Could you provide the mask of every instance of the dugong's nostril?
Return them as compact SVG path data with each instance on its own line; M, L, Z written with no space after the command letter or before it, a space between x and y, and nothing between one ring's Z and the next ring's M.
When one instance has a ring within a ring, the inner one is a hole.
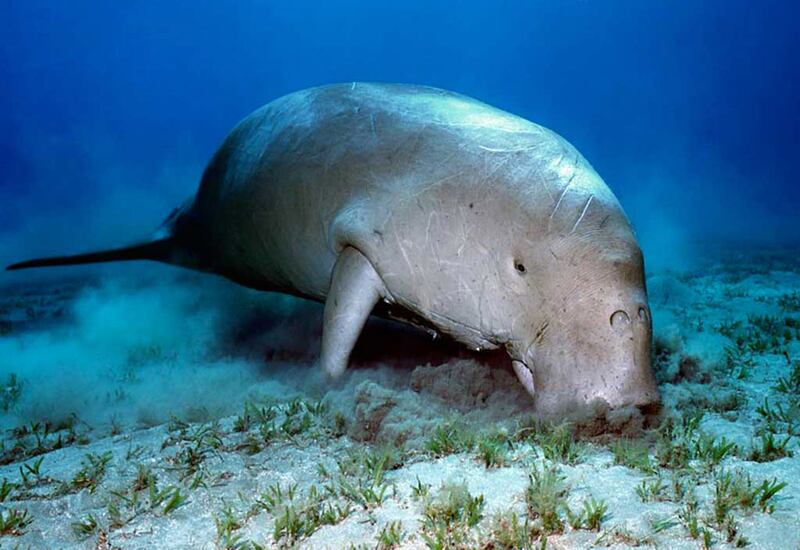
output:
M622 310L618 310L612 314L610 318L610 322L611 326L617 329L627 326L630 322L630 317L626 312Z

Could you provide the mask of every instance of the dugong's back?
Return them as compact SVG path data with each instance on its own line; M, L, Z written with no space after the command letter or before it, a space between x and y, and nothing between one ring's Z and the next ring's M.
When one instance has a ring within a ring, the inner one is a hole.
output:
M559 156L579 156L567 142L540 126L458 94L421 86L353 83L321 87L297 92L273 101L244 119L231 133L207 167L190 217L200 225L191 230L201 238L213 270L254 288L281 290L321 300L326 296L342 232L354 231L353 226L380 225L401 197L410 197L428 185L459 175L465 184L489 181L498 168L486 163L493 151L523 151L528 161L519 165L519 171L531 172L531 159L549 159ZM356 208L367 200L372 208ZM504 177L508 179L509 166L504 166Z

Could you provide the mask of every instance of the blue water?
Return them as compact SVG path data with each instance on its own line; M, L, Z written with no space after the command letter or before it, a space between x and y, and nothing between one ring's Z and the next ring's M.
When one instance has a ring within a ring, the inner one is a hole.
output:
M619 196L652 256L681 242L717 237L730 241L782 242L800 239L796 161L800 136L798 3L766 1L643 2L639 1L551 2L509 1L487 2L188 2L2 1L0 11L0 261L17 260L20 252L44 253L135 240L165 216L171 206L192 194L203 166L233 124L255 108L283 94L314 85L353 80L421 83L451 89L480 99L556 130L577 146Z

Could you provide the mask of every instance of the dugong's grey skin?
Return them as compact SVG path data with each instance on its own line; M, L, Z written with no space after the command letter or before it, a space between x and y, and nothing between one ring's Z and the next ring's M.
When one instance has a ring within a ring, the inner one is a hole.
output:
M651 369L651 322L645 287L642 255L628 220L611 191L583 157L567 141L543 127L455 93L419 86L353 83L302 90L266 104L237 125L208 165L195 200L169 218L164 238L128 249L18 264L14 268L120 259L150 258L215 273L252 288L284 292L325 302L321 365L331 376L341 375L364 323L371 312L398 318L449 336L475 349L506 348L518 376L541 412L552 412L600 400L612 407L653 404L659 399Z

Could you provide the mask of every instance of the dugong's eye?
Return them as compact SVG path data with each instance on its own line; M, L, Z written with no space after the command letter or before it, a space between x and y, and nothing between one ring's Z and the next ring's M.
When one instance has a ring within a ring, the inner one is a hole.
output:
M514 263L515 269L516 269L518 273L523 274L526 272L526 267L519 261L515 261Z
M630 319L627 313L622 310L618 310L612 314L610 320L611 326L617 329L622 328L626 326L630 323Z
M648 313L646 308L644 307L639 307L638 312L639 319L643 321L647 321L648 317Z

